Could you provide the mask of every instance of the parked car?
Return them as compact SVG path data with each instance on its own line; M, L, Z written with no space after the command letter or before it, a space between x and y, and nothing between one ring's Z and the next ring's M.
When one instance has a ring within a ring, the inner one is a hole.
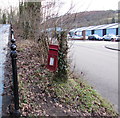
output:
M75 35L71 37L71 40L83 40L83 36L79 36Z
M120 39L120 35L117 35L116 41L118 41L119 43Z
M100 35L94 34L93 35L89 35L88 38L88 40L102 40L102 37L98 36Z
M116 41L117 40L117 36L113 34L107 34L109 35L104 35L103 38L103 40L114 41L115 40Z

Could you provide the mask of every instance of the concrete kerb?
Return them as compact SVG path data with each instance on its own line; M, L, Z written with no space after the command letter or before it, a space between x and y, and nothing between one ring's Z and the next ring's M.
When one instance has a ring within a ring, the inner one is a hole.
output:
M115 48L113 47L105 46L105 48L113 50L120 51L120 49Z

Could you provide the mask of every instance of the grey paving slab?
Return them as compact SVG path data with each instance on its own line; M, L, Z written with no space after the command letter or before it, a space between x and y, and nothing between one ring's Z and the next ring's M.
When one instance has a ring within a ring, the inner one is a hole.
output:
M9 32L10 25L4 25L0 24L0 118L2 115L2 99L3 87L4 73L4 65L6 58L7 50L8 46Z

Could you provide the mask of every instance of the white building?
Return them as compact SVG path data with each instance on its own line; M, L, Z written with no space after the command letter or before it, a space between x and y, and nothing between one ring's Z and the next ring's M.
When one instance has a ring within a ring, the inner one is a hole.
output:
M86 36L92 35L93 34L97 34L102 37L103 36L107 34L109 34L120 35L120 28L118 23L114 23L110 24L107 24L95 26L84 27L73 29L69 31L71 34L71 35L75 35L82 36L82 32L85 31L86 32Z

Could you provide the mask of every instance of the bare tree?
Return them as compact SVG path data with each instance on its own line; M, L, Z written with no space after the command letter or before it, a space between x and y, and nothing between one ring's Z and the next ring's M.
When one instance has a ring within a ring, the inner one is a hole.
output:
M59 0L48 0L50 1L46 0L48 1L44 1L43 12L43 22L42 26L43 30L48 37L49 41L47 42L51 43L50 40L51 38L52 40L52 44L58 44L59 46L59 50L58 65L58 69L56 73L55 74L54 79L57 80L63 81L67 80L68 75L67 72L68 67L67 56L68 51L67 36L67 31L63 29L66 27L64 24L68 18L70 13L71 12L73 7L72 8L72 4L69 10L63 15L61 17L59 14L61 6L62 8L63 3L59 2Z

